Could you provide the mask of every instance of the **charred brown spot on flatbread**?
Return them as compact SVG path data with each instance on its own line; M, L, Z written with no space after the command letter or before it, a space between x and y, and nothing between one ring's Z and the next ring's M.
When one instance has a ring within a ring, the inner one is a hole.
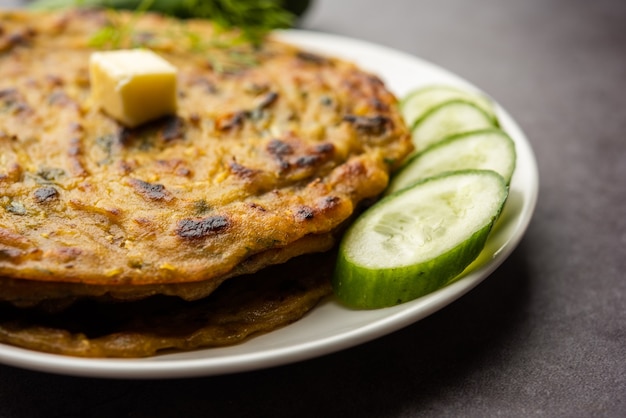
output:
M183 219L178 222L176 232L179 237L190 240L200 239L226 231L231 225L231 221L225 216L217 215L219 216L211 216L200 219Z
M300 206L296 211L295 216L298 221L304 221L314 219L315 215L313 208L306 206Z
M147 200L154 201L163 201L168 202L174 199L167 189L166 191L165 185L146 182L140 179L130 178L128 181L131 186L135 189L135 191Z
M52 201L57 198L59 193L54 187L47 186L45 187L41 187L36 189L33 194L34 198L37 203L44 203Z
M163 121L163 126L161 129L161 136L165 142L172 141L178 139L183 139L185 134L185 123L183 119L179 117L166 117Z
M369 135L380 135L384 133L389 126L390 120L384 116L378 115L366 117L367 116L345 115L344 120L350 123L358 130Z
M251 179L260 172L260 170L252 169L244 166L240 164L233 160L229 165L230 171L237 176L244 179Z
M69 140L69 145L67 151L68 158L70 171L76 176L80 176L83 177L88 175L83 162L83 155L84 153L82 141L79 137L74 137Z
M319 65L325 65L329 63L330 62L327 58L320 55L304 51L301 51L297 53L297 57L301 60L308 63Z
M244 123L248 113L245 111L237 111L232 113L226 114L219 117L216 122L217 129L220 131L229 131L237 128L241 128Z

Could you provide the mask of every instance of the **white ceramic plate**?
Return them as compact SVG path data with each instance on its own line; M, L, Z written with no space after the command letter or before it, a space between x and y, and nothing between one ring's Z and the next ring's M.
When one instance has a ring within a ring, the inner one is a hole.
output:
M300 361L351 347L387 334L420 320L454 301L482 281L508 257L523 236L533 213L538 193L538 176L535 158L529 143L521 130L507 112L498 106L498 115L503 127L515 141L518 157L516 171L511 182L509 199L501 217L479 259L456 281L443 289L408 303L385 309L365 311L349 310L331 298L317 307L302 320L273 332L253 338L240 345L157 356L145 359L84 359L41 353L0 344L0 362L18 367L49 372L81 376L127 378L166 378L224 374L252 370ZM279 37L309 49L354 61L364 68L377 74L395 94L401 97L413 89L425 84L442 83L477 90L474 86L448 71L409 55L376 45L336 36L302 31L285 31Z

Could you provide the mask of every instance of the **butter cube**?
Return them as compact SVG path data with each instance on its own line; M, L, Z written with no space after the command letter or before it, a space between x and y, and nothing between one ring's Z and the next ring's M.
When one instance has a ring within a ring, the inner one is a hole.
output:
M177 109L176 88L177 71L175 67L152 51L143 49L94 52L90 57L90 73L93 99L97 106L110 116L128 127L134 127L151 120L170 114L175 114Z

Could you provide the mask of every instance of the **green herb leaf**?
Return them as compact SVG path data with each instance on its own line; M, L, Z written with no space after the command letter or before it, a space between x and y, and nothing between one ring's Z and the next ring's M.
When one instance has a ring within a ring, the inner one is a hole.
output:
M255 44L259 44L267 33L275 29L292 27L297 16L283 6L284 0L152 0L148 2L144 0L36 0L31 4L31 8L48 10L69 7L102 7L117 9L133 10L139 12L150 10L181 18L207 18L224 28L239 28L246 40ZM104 33L99 36L99 40L115 38L112 33Z

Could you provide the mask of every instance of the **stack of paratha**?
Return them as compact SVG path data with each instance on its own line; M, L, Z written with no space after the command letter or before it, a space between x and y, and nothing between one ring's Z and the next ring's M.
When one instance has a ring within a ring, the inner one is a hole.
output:
M56 13L0 12L0 341L45 351L83 356L145 356L169 348L189 349L236 342L255 332L266 331L298 319L330 291L328 275L332 254L300 256L329 250L360 204L377 197L386 186L389 174L411 150L410 136L397 110L395 98L376 77L347 62L313 54L270 39L258 46L236 42L237 33L217 33L208 21L179 21L153 14L110 13L96 10L75 10ZM130 130L102 113L92 101L88 68L90 54L97 49L140 47L150 48L178 68L178 113Z

